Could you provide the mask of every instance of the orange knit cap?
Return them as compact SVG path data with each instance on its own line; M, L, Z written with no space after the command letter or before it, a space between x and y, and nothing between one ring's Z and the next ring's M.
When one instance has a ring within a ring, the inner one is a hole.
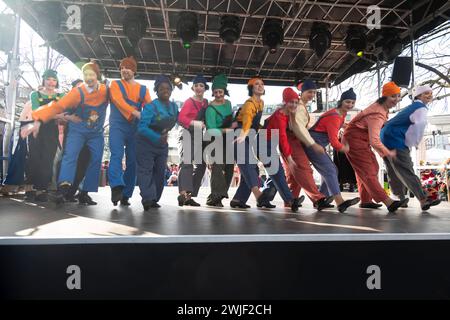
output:
M134 72L135 74L137 71L137 63L134 57L128 57L126 58L125 58L121 61L119 69L120 68L121 70L123 66L124 67Z
M251 78L248 82L248 86L253 86L257 80L259 80L263 81L264 80L260 77L255 77Z
M83 65L82 70L83 74L85 70L89 69L93 71L97 74L97 80L101 80L101 75L100 68L98 64L94 62L90 62Z
M400 94L401 90L393 81L391 81L383 85L382 92L382 96L385 97L391 96L393 95Z

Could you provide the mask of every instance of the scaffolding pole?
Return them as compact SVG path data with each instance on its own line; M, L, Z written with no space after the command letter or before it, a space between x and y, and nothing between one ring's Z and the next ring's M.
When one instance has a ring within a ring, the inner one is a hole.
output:
M5 132L3 142L3 156L8 157L12 151L10 148L10 140L14 130L15 119L16 99L19 76L19 51L20 29L21 20L19 15L15 14L15 25L14 44L12 53L9 55L7 67L8 77L8 81L5 90L6 97L5 116L8 121L5 126ZM3 176L6 177L8 166L8 160L3 160Z

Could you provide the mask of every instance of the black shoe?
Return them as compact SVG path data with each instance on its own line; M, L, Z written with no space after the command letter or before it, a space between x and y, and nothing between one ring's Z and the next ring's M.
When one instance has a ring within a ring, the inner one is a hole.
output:
M271 204L269 200L270 199L270 195L269 192L262 192L262 193L257 200L257 207L260 208L275 208L276 206ZM268 190L270 189L265 189Z
M360 201L360 198L358 197L351 199L345 201L339 205L338 206L338 210L340 213L344 213L347 209L347 208L356 204Z
M145 211L148 211L152 206L153 201L147 200L143 201L142 200L142 204Z
M158 201L152 200L150 206L152 208L158 208L162 207L156 202Z
M421 207L422 211L426 211L430 209L430 207L435 206L439 204L440 204L441 200L439 199L431 200L433 199L428 199Z
M316 207L318 211L320 211L324 209L334 200L334 196L327 196L329 197L325 197L317 201L317 207Z
M336 207L332 204L327 204L329 205L326 205L322 208L324 209L328 209ZM314 203L313 207L316 208L317 208L317 203Z
M301 197L297 198L295 198L292 202L290 207L292 212L297 212L299 207L301 207L301 203L303 202L305 198L303 194Z
M116 186L111 189L111 200L114 206L118 205L117 204L123 197L122 190L123 192L123 186Z
M124 196L123 196L121 200L120 201L120 205L123 206L129 206L132 204L129 202L129 198Z
M70 184L65 183L60 185L59 184L57 191L49 194L49 200L53 202L58 205L59 204L61 204L65 202L65 198L68 193L69 193L71 186Z
M383 206L382 205L382 204L375 203L371 202L367 203L362 203L358 206L361 208L364 208L377 209Z
M186 196L184 194L180 194L177 198L178 201L178 205L181 206L185 205L185 204L187 200Z
M407 202L408 198L405 199L397 201L393 201L393 203L392 204L388 206L388 211L391 213L393 213L405 203Z
M184 205L189 206L199 207L201 205L195 201L195 200L191 198L187 200L184 203Z
M74 195L72 194L68 194L64 196L64 200L65 202L74 203L78 201Z
M42 192L38 194L37 193L34 199L34 201L39 202L47 202L48 200L48 196L47 192Z
M85 191L81 191L78 196L79 205L80 204L87 205L97 205L97 202L93 201L91 197L87 194L89 193Z
M25 192L25 200L28 201L34 201L34 200L36 196L36 191L29 191Z
M400 208L408 208L408 206L409 198L405 198L400 200L406 200L406 202L400 206L402 207Z
M223 207L223 205L221 201L224 197L223 196L213 195L209 195L207 199L206 205L207 204L208 206L219 207Z
M230 201L230 206L233 208L238 208L245 209L250 208L250 206L244 203L243 204L240 200L236 200L234 199Z

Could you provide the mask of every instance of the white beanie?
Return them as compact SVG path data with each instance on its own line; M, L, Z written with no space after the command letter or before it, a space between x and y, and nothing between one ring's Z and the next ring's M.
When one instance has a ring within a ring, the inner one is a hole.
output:
M426 85L422 86L417 86L413 88L412 93L412 97L415 98L421 94L428 91L432 91L432 88L430 86Z

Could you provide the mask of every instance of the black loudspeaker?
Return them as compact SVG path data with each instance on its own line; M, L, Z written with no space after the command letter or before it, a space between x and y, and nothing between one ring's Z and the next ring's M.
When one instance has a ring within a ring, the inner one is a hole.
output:
M319 112L323 111L323 106L322 95L322 91L318 90L317 91L316 96L317 110L315 111Z
M397 57L395 60L392 75L392 81L394 81L398 86L403 87L408 87L410 82L412 71L412 62L411 57Z

